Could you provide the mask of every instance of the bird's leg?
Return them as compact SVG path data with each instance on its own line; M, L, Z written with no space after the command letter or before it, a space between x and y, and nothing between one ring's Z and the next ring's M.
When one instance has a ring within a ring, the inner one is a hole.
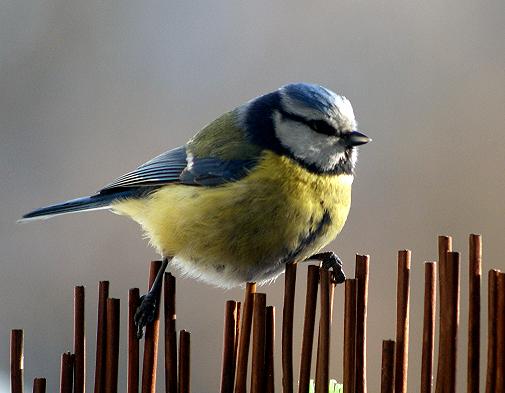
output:
M344 282L346 278L344 271L342 266L343 264L340 258L332 251L327 251L329 252L324 252L315 254L305 260L318 260L322 262L322 267L328 269L332 269L332 279L336 284L340 284Z
M146 325L153 322L155 315L157 306L157 299L159 299L161 294L162 284L164 274L170 259L165 257L152 285L148 292L140 298L140 303L134 316L134 320L137 330L137 339L141 339L143 336L143 330Z

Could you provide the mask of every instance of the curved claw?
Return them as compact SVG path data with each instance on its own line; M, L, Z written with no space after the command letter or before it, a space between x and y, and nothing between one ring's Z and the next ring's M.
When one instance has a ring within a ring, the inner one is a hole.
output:
M343 270L343 264L340 258L335 253L330 251L331 252L323 252L312 256L308 259L314 259L322 261L322 267L327 269L331 269L332 273L332 281L337 284L344 283L346 278L345 274Z
M156 298L149 293L140 297L140 304L137 309L134 316L134 321L137 328L137 339L141 339L143 336L144 327L148 324L153 322L155 317L156 305Z
M343 264L340 258L335 254L331 253L328 258L322 261L322 266L327 269L332 269L332 278L335 283L338 284L345 282L346 277L342 267Z
M332 270L332 278L333 282L337 284L341 284L345 282L346 278L345 274L343 270L336 270L338 271Z

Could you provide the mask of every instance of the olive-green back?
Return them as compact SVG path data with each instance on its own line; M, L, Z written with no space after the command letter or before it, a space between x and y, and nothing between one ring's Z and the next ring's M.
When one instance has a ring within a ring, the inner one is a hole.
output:
M224 114L206 126L188 142L187 147L189 152L198 158L211 157L227 160L236 160L256 158L261 154L262 149L248 140L244 127L240 124L238 110L236 109Z

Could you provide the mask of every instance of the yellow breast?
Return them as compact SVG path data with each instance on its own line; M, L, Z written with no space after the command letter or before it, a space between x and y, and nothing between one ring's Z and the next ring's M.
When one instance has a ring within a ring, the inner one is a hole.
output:
M161 188L145 199L121 201L113 206L114 211L129 216L141 224L152 244L165 256L177 256L183 269L192 275L212 281L217 277L235 284L250 280L262 281L277 275L287 259L301 260L318 251L332 240L341 230L346 220L351 204L351 188L353 179L352 175L317 175L304 169L291 159L266 152L257 166L244 179L217 187L201 187L172 184ZM220 284L228 287L226 282Z

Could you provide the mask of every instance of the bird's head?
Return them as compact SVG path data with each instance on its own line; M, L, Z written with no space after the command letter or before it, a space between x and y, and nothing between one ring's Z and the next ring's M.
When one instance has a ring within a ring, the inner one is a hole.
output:
M352 174L355 166L357 155L356 147L369 142L370 138L357 131L357 125L352 107L349 100L321 86L303 83L285 85L272 93L254 99L245 106L246 123L248 131L254 142L279 153L289 156L310 170L319 173L345 173Z

